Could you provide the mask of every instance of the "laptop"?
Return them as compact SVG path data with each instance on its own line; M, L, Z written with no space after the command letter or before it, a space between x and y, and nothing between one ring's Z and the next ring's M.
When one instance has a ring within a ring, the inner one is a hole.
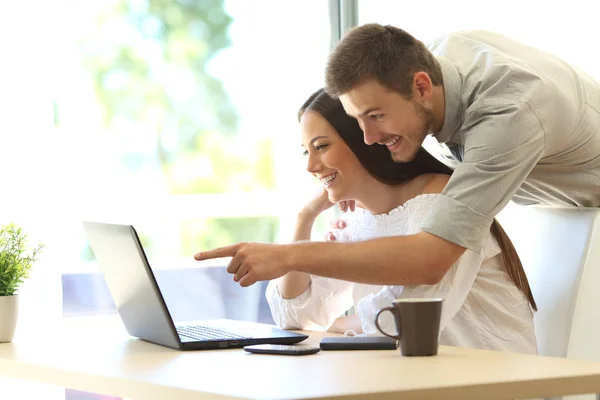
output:
M293 344L305 340L309 336L275 328L271 325L225 319L174 323L155 278L138 236L133 226L84 221L83 225L90 244L98 262L118 311L128 333L143 340L175 349L187 350L240 348L247 345L258 344Z

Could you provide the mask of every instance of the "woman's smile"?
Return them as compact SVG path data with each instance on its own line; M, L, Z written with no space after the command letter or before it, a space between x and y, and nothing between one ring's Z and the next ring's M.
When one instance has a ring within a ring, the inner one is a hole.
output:
M337 173L333 173L323 177L319 178L325 187L328 187L332 185L338 174Z

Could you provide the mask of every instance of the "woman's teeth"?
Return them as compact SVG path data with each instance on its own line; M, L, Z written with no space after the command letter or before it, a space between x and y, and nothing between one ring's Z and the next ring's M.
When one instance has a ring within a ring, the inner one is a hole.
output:
M337 173L333 173L335 174L332 174L322 178L320 178L321 182L326 186L329 186L333 180L337 177Z

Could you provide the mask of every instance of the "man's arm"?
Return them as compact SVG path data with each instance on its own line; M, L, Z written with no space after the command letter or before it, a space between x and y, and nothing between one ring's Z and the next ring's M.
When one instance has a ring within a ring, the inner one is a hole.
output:
M460 135L464 138L464 159L456 168L430 215L423 223L424 231L479 253L484 239L494 218L508 203L544 154L546 143L545 133L542 124L529 104L490 105L468 112Z
M289 251L287 269L304 272L311 274L369 284L394 285L436 284L466 250L462 247L425 232L421 232L413 235L381 238L353 243L315 243L311 242L294 244Z
M227 269L242 286L248 286L258 281L298 275L303 286L309 283L301 280L309 274L368 284L401 285L435 284L441 280L448 270L464 252L465 248L428 233L421 232L413 235L381 238L367 241L351 243L306 242L283 245L252 243L243 243L199 253L194 257L198 260L229 256L233 257ZM435 175L422 189L422 193L440 193L448 182L447 176ZM297 226L296 237L307 236L308 226L300 222ZM300 217L299 222L305 219Z
M435 284L441 280L448 270L464 252L464 248L433 235L426 233L407 236L391 237L363 242L368 244L368 249L363 248L350 251L350 255L342 251L348 259L344 261L343 271L353 260L359 264L355 273L364 280L353 278L351 276L338 278L352 281L372 284L395 285ZM449 177L445 175L433 174L421 189L422 194L442 192L448 182ZM346 272L325 272L312 274L317 275L332 273L337 277ZM306 267L297 264L300 271L304 267L310 270L317 268L306 263ZM399 250L395 246L407 246L408 250ZM330 260L326 265L334 265ZM376 267L373 262L382 264ZM396 263L392 260L403 260ZM368 271L371 267L376 271ZM399 241L405 238L409 241ZM370 253L377 254L376 258ZM312 250L309 254L315 254Z
M351 243L323 243L305 242L289 244L241 243L198 253L194 256L197 261L223 257L232 257L227 269L243 287L249 286L258 281L275 279L293 271L356 282L371 284L400 285L433 284L438 283L450 267L466 251L462 247L425 232L421 232L413 235L381 238L367 241Z

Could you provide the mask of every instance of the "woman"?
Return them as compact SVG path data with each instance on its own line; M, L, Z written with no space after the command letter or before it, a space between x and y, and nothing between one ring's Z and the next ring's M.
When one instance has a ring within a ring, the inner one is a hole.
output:
M422 297L443 297L444 301L440 330L440 344L537 354L532 312L536 307L527 279L514 247L498 223L494 221L480 254L467 250L438 283L430 285L404 286L378 286L361 284L293 272L269 283L267 297L275 322L281 327L332 331L342 333L350 331L366 335L377 334L374 325L375 312L397 298ZM383 145L365 145L360 127L355 120L346 115L340 102L329 97L322 89L308 99L299 112L302 141L308 161L307 170L323 182L324 191L304 207L298 216L294 240L309 240L313 223L319 214L339 202L353 200L360 204L354 213L346 214L347 228L335 233L339 241L361 241L386 236L407 235L419 232L422 224L453 172L422 149L413 161L401 164L394 162ZM382 318L384 330L395 331L393 320ZM353 305L357 315L339 317Z

